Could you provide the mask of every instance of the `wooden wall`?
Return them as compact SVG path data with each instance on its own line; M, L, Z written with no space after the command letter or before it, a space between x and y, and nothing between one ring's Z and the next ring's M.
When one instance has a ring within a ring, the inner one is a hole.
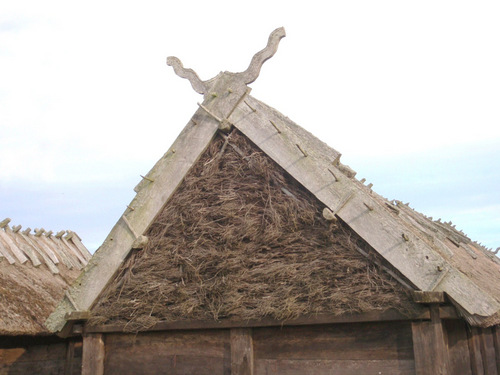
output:
M20 375L33 374L77 375L81 374L82 342L73 340L62 340L55 337L0 337L0 375Z
M467 326L462 319L440 319L438 315L431 314L431 320L345 323L295 326L158 331L135 334L117 333L90 333L84 336L84 360L83 375L116 374L212 374L255 375L281 374L294 375L359 375L364 374L423 375L500 375L500 331L496 327L482 329Z
M103 374L257 374L326 374L359 375L364 373L401 374L415 374L410 322L383 322L379 323L364 323L300 326L214 330L172 331L131 334L104 334L105 355L104 360Z

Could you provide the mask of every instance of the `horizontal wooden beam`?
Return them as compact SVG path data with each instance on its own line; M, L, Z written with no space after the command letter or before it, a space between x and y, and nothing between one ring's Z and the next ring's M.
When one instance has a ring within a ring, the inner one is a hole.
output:
M424 291L414 291L412 292L413 300L417 303L427 304L434 303L445 303L446 301L446 297L444 292Z
M65 316L65 320L68 321L73 321L88 320L90 317L90 312L88 311L74 311L67 313Z
M265 318L260 320L236 321L190 321L168 322L161 322L143 331L183 330L194 329L216 329L239 328L264 327L275 326L311 325L326 324L349 323L406 320L426 320L430 319L430 314L428 308L423 308L421 313L417 313L409 316L395 310L377 311L355 314L346 314L338 316L330 314L321 314L309 316L283 321L269 318ZM85 326L84 331L86 333L99 332L104 333L125 331L125 324L111 325Z

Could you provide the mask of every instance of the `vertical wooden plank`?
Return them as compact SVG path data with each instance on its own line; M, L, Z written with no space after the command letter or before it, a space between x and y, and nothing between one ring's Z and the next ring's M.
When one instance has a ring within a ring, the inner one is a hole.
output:
M253 347L252 328L235 328L230 330L231 360L231 375L254 375L254 358Z
M499 371L500 373L500 331L499 326L493 326L492 329L493 339L495 351L495 360L496 358L497 371Z
M449 375L449 363L444 328L441 320L439 316L439 306L436 304L430 306L431 321L412 322L412 331L415 360L415 369L417 375L426 375L430 374L441 375Z
M64 375L71 375L73 370L73 363L75 343L74 341L69 341L68 343L67 341L66 355L66 359L64 369Z
M478 330L476 327L468 327L471 328L467 331L469 347L472 373L474 375L484 375L484 369L481 354L480 344L480 340Z
M493 337L492 328L484 328L479 330L481 333L480 338L480 342L481 354L483 361L483 365L486 375L498 375L497 365L496 364L495 351Z
M468 327L464 321L460 319L442 320L446 331L447 345L448 349L449 369L450 374L472 375L470 357L467 334Z
M96 333L94 334L87 334L83 336L82 370L82 375L104 375L104 365L105 347L102 334Z

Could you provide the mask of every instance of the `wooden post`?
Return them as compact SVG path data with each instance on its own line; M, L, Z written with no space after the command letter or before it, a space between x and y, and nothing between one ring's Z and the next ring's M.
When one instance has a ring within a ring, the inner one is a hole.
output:
M82 369L82 375L104 375L104 364L105 348L102 334L96 333L94 334L85 334L83 337Z
M412 330L416 375L434 374L439 375L449 375L448 353L447 346L445 339L445 334L443 325L439 315L439 304L432 304L429 306L431 319L430 321L418 321L412 323Z
M484 375L484 368L482 360L481 351L481 346L479 334L477 327L471 327L467 331L469 348L472 374L475 375Z
M253 343L252 334L252 328L233 328L230 332L231 354L231 375L253 375L254 373Z

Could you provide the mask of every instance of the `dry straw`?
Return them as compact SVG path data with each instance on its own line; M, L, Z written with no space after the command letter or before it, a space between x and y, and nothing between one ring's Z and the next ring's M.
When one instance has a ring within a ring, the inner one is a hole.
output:
M129 331L138 331L150 328L156 323L192 320L247 320L267 317L284 320L317 313L341 314L394 308L404 312L414 308L406 289L354 249L358 245L373 256L373 252L344 225L327 222L321 215L324 206L241 134L234 131L227 139L217 137L185 178L147 233L150 240L145 249L131 253L92 311L91 324L125 324Z

